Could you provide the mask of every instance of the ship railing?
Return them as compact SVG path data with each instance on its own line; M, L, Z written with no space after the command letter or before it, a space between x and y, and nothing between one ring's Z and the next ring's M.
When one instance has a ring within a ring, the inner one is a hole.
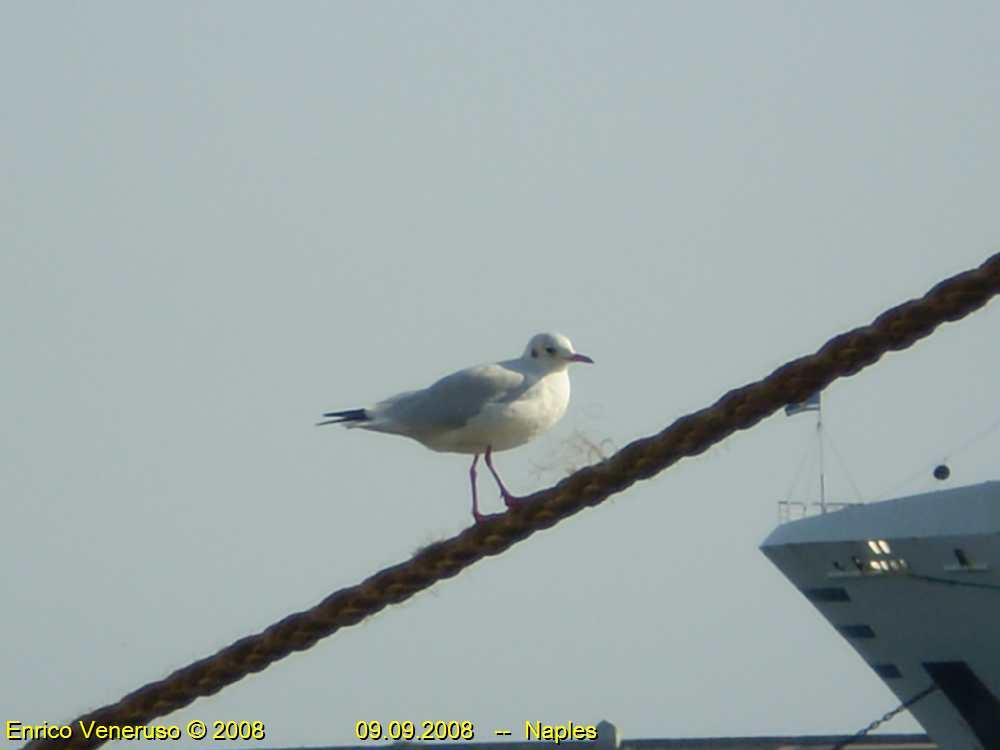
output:
M864 503L856 502L828 501L822 502L812 502L781 500L778 504L778 513L779 523L785 523L805 517L824 514L862 505Z

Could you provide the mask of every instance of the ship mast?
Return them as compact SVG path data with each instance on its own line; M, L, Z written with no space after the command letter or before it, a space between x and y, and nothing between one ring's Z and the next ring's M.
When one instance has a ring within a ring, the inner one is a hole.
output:
M821 513L825 514L827 511L826 504L825 485L824 444L822 429L822 413L821 406L817 404L816 414L817 418L816 425L816 431L818 444L819 458L819 487L820 495L819 500Z

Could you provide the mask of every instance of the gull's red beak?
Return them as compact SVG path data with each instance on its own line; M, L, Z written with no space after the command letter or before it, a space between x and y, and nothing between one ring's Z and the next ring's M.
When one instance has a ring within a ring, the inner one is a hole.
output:
M593 364L595 360L585 355L577 353L574 353L569 359L570 362L588 363Z

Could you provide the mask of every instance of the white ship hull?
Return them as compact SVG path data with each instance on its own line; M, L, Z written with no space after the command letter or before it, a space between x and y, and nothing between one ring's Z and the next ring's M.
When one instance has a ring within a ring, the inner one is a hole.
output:
M903 702L934 685L939 688L912 706L910 712L942 750L1000 750L1000 490L1000 481L858 506L793 521L779 526L763 543L761 550L813 604Z

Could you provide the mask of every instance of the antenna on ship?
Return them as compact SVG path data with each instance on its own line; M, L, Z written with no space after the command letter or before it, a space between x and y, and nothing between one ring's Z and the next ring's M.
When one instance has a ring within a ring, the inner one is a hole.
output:
M816 430L819 454L819 471L820 505L821 513L825 514L827 512L825 491L824 442L822 428L822 415L819 392L816 395Z
M818 443L819 459L819 488L820 494L819 503L822 514L827 512L825 489L824 438L823 440L822 422L821 401L820 391L817 391L803 401L787 405L785 409L786 417L801 413L811 411L816 412L816 435Z

